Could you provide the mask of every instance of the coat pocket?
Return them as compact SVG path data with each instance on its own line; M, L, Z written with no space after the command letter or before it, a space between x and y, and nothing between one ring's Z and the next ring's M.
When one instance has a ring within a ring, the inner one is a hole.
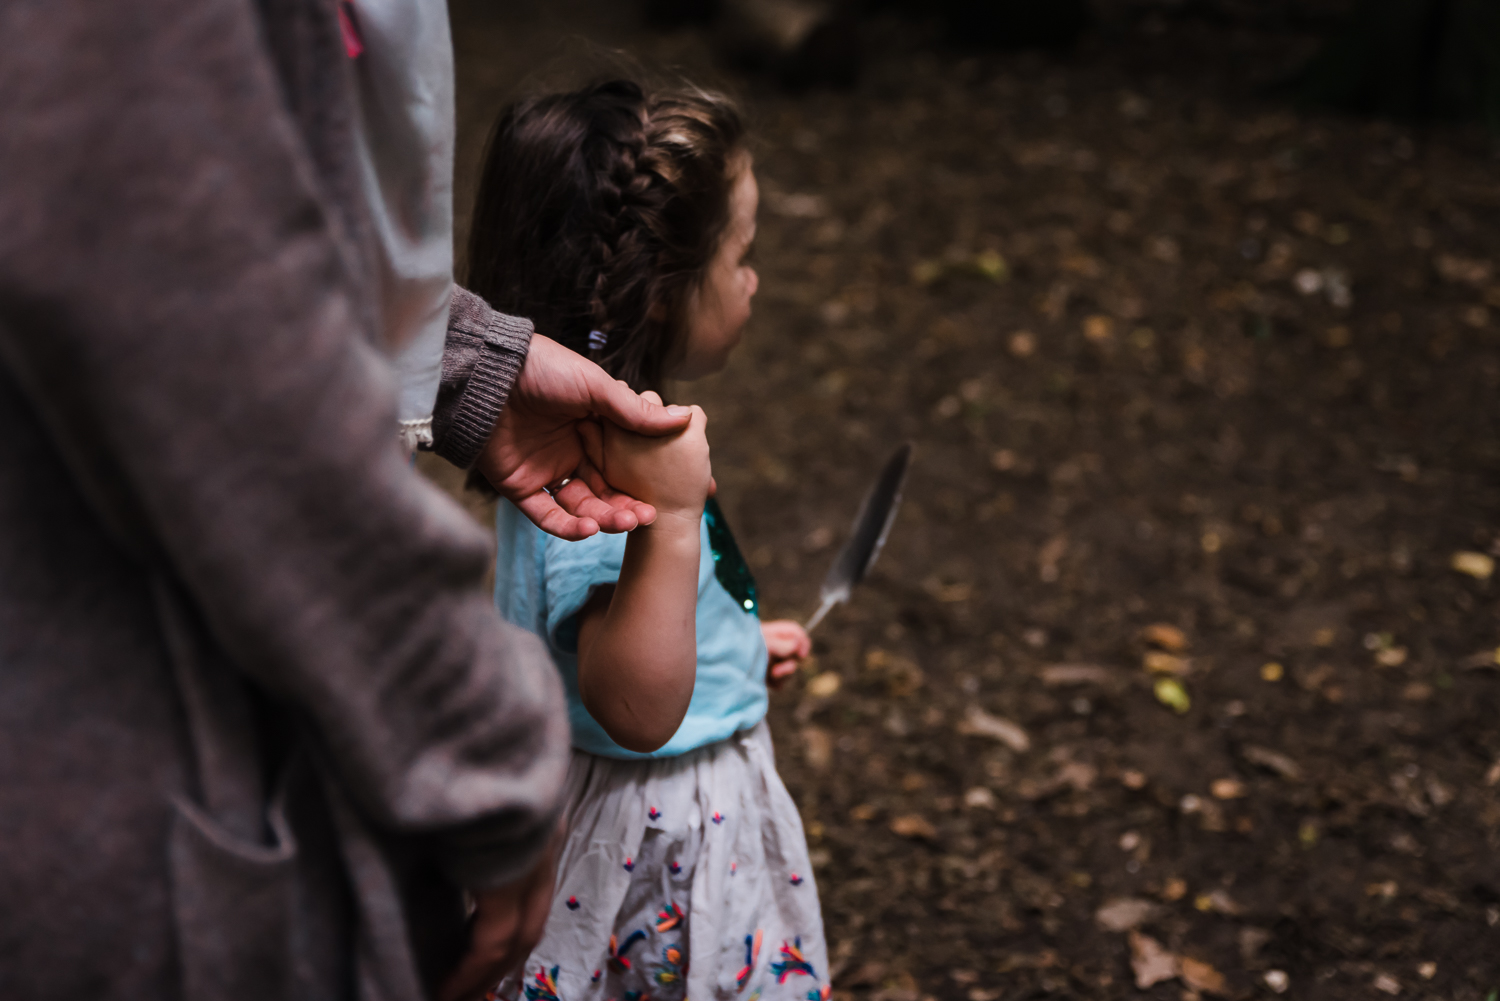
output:
M182 995L185 1001L258 1001L288 997L294 988L293 935L296 894L296 846L278 800L270 810L271 844L250 843L231 834L194 803L177 796L169 847L174 912L182 980Z

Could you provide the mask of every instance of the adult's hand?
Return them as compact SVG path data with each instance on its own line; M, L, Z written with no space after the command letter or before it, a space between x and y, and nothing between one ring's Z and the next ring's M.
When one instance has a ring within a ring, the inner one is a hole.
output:
M624 382L613 379L599 366L542 335L533 335L528 357L494 429L479 456L476 466L486 479L540 528L567 541L589 537L599 531L624 532L656 520L655 508L610 488L586 460L580 426L598 417L643 435L661 435L682 429L692 416L690 407L664 407L657 401L637 395ZM574 478L554 495L543 489L569 476Z
M550 909L558 853L563 840L564 826L560 822L543 855L529 873L510 884L475 894L475 910L471 920L469 949L439 990L439 1001L479 1001L526 958L541 939Z

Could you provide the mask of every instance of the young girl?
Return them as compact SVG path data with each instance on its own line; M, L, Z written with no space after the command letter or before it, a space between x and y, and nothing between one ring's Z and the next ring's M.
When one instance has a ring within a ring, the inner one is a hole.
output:
M668 440L644 440L605 428L593 452L611 483L658 507L659 520L624 537L601 535L570 544L544 534L504 501L498 515L497 605L507 618L534 630L548 642L568 692L574 751L566 789L569 828L545 936L519 974L499 986L500 998L539 1001L768 998L825 999L828 993L826 950L816 889L797 810L776 772L766 723L767 687L790 676L811 646L796 622L759 622L754 583L710 491L700 413L686 432ZM639 391L659 390L664 379L693 379L721 369L740 338L759 279L746 260L754 235L758 194L739 116L728 100L702 91L649 94L633 83L618 81L521 103L500 118L487 153L470 241L470 285L498 309L533 318L538 329L592 358Z

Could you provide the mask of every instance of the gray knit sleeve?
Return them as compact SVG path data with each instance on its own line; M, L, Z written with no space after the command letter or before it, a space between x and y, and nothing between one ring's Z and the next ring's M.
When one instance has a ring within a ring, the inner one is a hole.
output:
M482 298L456 285L450 303L448 328L442 363L442 377L433 416L433 451L462 469L472 467L495 425L526 358L534 328L529 320L496 312Z

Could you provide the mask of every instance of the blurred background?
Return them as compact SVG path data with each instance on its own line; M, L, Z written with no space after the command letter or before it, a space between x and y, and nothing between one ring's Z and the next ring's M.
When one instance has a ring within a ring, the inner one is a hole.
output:
M1500 984L1500 321L1500 5L1490 0L1065 0L1050 2L732 0L450 0L459 65L459 246L487 129L509 99L634 65L734 91L750 111L761 192L757 312L728 371L675 393L708 409L720 498L759 579L768 616L805 618L870 478L898 442L917 446L904 507L873 578L818 631L815 662L771 710L782 772L804 815L825 910L836 996L849 999L1393 997L1494 1001ZM423 465L488 524L492 512L440 461Z

